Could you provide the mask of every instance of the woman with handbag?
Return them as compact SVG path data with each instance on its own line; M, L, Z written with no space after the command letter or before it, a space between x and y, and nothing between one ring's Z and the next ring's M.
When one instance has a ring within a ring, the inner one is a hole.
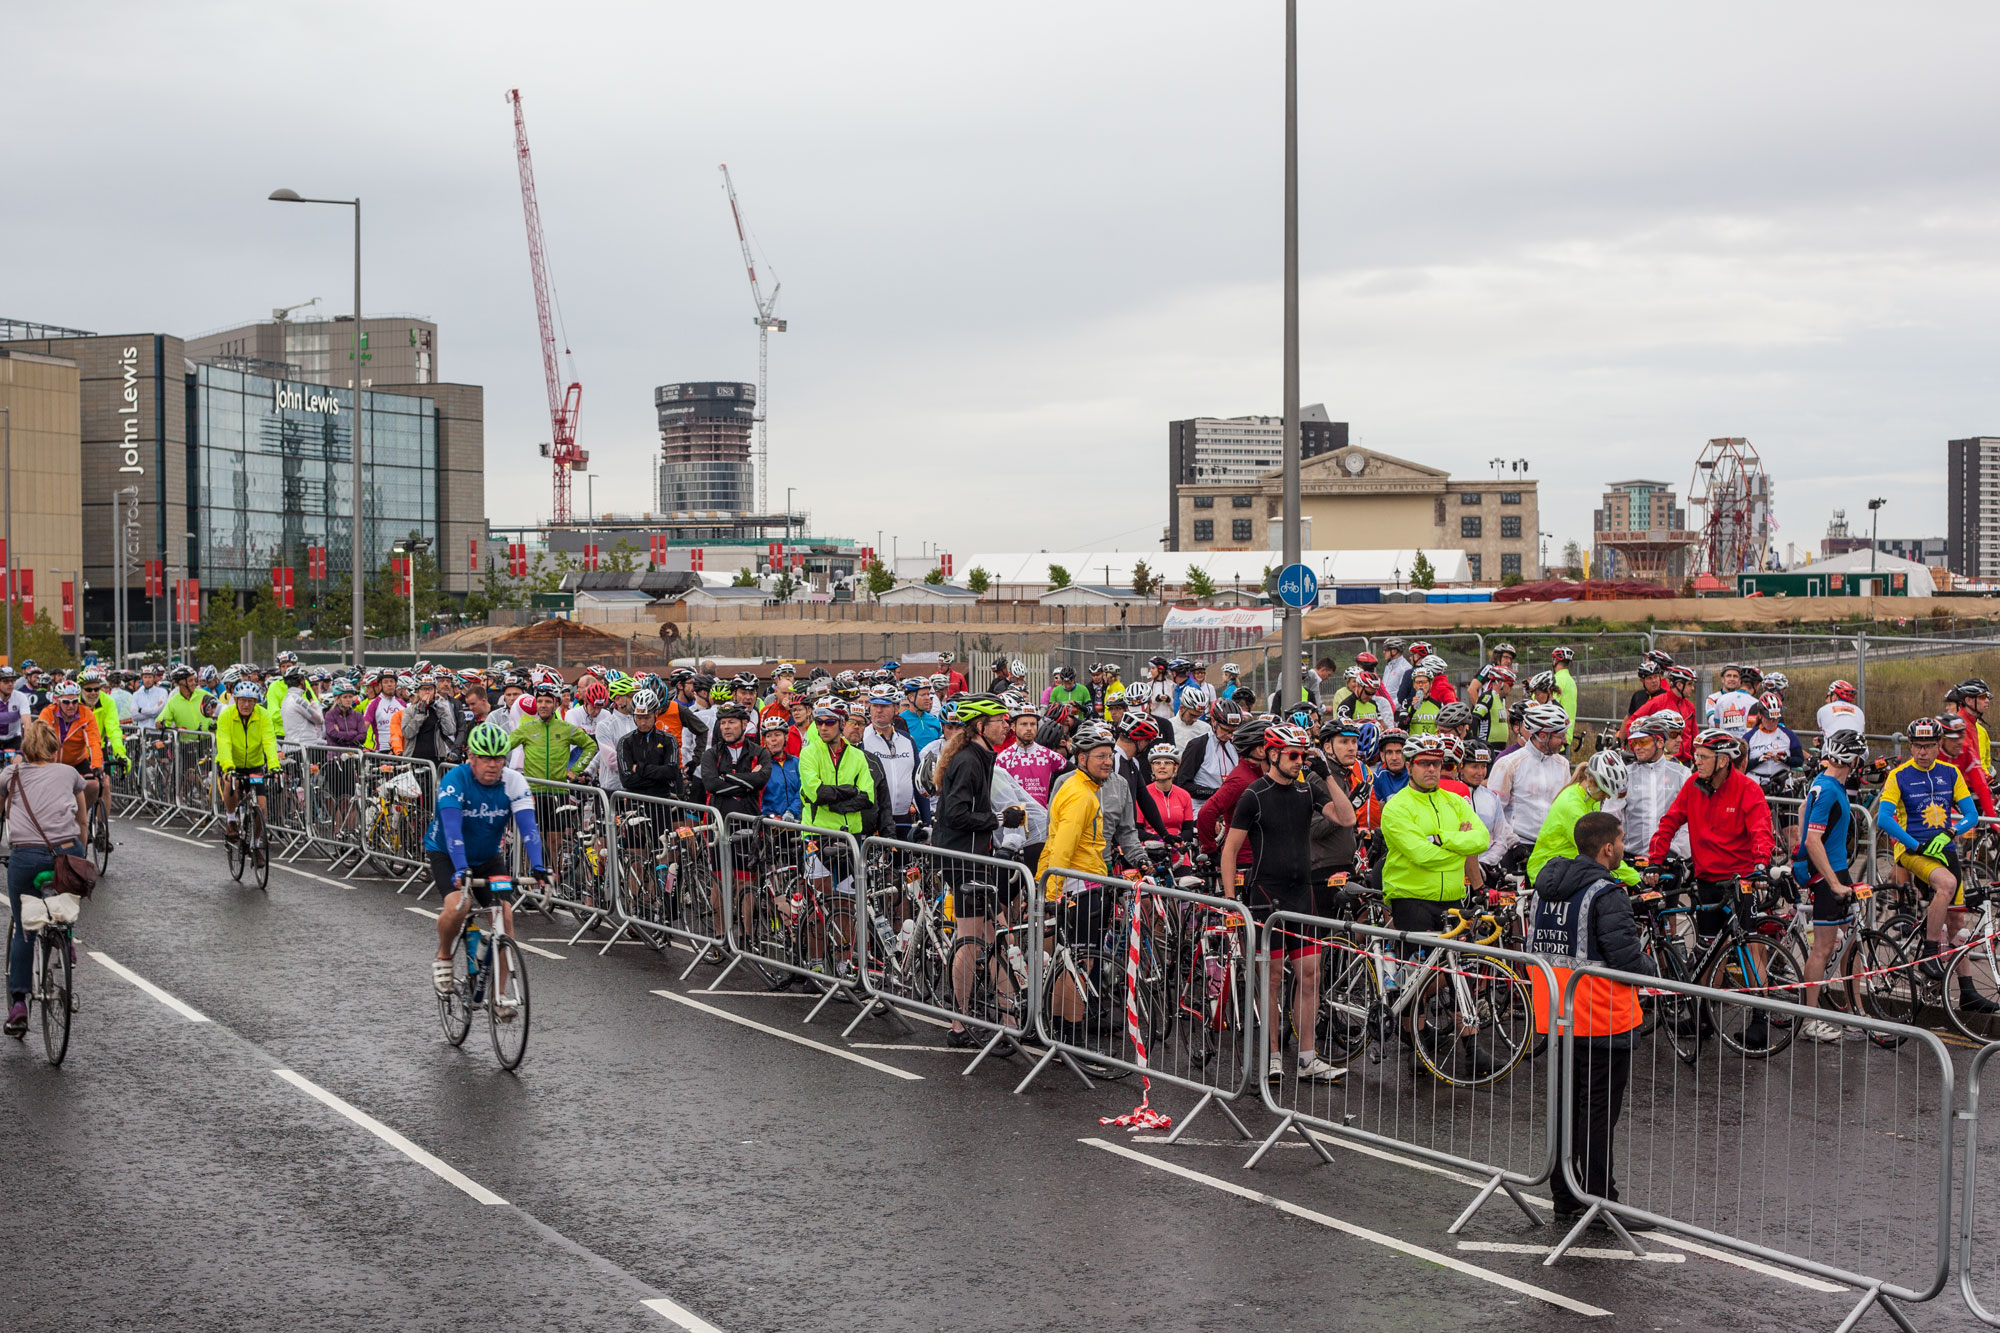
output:
M45 871L55 871L54 891L77 891L59 867L66 857L80 857L85 824L84 777L73 765L56 762L60 746L54 728L38 718L24 723L20 761L0 772L0 809L7 819L11 844L8 868L8 894L14 927L10 932L8 983L10 1005L3 1029L6 1035L22 1038L28 1026L27 999L32 941L18 929L22 896L42 896L34 887L36 876Z

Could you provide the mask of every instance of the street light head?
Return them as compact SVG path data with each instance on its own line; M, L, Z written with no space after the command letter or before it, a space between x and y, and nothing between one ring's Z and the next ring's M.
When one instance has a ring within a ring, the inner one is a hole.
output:
M303 198L296 191L286 188L282 188L272 192L268 197L268 201L289 202L304 202Z

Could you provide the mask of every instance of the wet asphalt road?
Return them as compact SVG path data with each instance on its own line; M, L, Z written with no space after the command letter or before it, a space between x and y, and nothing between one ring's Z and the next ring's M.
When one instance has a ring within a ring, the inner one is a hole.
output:
M1098 1125L1137 1101L1129 1082L1089 1089L1054 1071L1019 1098L1020 1060L994 1060L967 1078L936 1027L872 1021L843 1043L844 1010L803 1028L804 1000L724 989L700 996L711 970L677 982L688 955L620 944L607 956L562 942L567 930L524 914L520 935L554 957L530 956L535 1025L520 1074L498 1070L481 1019L456 1051L439 1034L427 976L434 926L379 880L345 884L274 868L268 896L229 881L219 848L121 823L117 855L78 932L82 950L105 955L205 1018L195 1022L89 956L80 963L75 1037L63 1068L46 1067L38 1039L0 1042L0 1109L10 1130L0 1178L12 1254L0 1286L0 1327L12 1329L539 1329L1214 1329L1830 1329L1853 1300L1685 1251L1681 1263L1582 1258L1545 1270L1538 1255L1476 1246L1546 1247L1556 1238L1503 1206L1486 1209L1459 1239L1444 1233L1474 1188L1437 1172L1336 1147L1333 1169L1300 1144L1275 1149L1254 1173L1223 1119L1206 1114L1183 1145ZM864 1058L861 1064L657 995L660 989ZM1920 1327L1974 1327L1953 1296L1914 1311ZM336 1099L432 1156L434 1171L327 1103ZM1157 1100L1178 1115L1192 1099L1169 1090ZM1244 1118L1260 1134L1274 1122L1254 1107Z

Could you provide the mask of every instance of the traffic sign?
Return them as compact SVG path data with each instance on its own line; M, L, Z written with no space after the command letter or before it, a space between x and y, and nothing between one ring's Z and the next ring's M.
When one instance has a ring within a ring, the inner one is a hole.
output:
M1277 585L1280 598L1284 605L1296 609L1302 609L1316 606L1318 598L1318 578L1310 567L1302 563L1286 566L1279 572Z

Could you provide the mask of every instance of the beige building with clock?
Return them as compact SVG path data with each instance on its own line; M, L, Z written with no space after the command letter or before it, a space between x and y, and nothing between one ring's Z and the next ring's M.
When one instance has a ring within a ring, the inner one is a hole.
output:
M1448 549L1465 551L1473 582L1495 586L1512 573L1529 582L1540 577L1537 482L1512 476L1488 481L1453 479L1445 471L1361 447L1343 447L1301 463L1301 512L1306 528L1303 545L1321 549ZM1252 481L1183 484L1173 487L1174 521L1182 550L1273 550L1281 546L1282 472L1272 470Z

